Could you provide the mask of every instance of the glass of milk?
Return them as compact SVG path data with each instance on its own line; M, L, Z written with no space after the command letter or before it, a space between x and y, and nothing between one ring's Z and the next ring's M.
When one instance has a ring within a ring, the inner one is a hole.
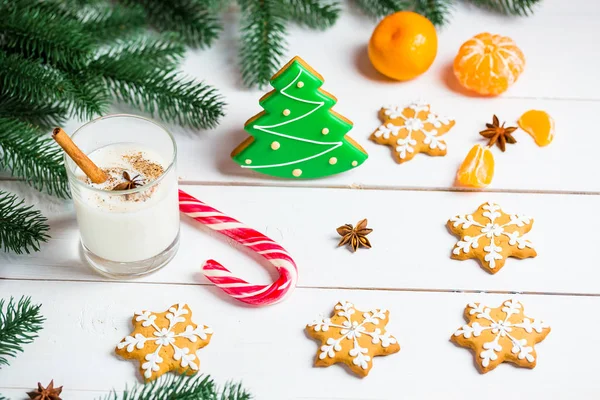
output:
M178 206L178 188L176 170L176 144L171 134L164 128L151 120L133 115L117 114L98 118L80 127L71 137L74 142L95 164L106 172L110 179L101 184L93 184L70 158L65 154L65 163L75 207L84 257L95 270L108 277L120 279L138 277L155 271L166 265L174 256L178 250L180 221Z

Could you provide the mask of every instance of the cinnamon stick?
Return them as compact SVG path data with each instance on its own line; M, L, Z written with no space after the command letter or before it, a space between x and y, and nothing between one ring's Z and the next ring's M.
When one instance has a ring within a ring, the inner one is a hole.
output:
M99 184L104 182L108 179L108 175L88 158L76 145L62 128L58 127L53 130L52 135L53 139L58 143L69 156L90 179L94 183Z

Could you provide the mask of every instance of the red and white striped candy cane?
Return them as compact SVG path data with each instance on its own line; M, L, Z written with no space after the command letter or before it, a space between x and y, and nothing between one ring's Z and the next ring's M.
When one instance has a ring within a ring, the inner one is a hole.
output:
M236 299L249 304L260 306L273 304L282 300L292 292L296 285L298 275L296 264L287 251L275 242L261 233L226 215L179 189L179 203L180 211L213 230L217 231L226 236L247 247L269 261L278 271L280 276L276 281L269 285L257 285L249 283L233 275L230 271L214 260L208 260L202 268L204 274L209 280L226 293Z

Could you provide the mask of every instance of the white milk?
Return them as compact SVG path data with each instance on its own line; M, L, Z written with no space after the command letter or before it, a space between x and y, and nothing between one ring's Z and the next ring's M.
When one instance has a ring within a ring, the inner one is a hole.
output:
M172 168L157 179L154 185L147 178L145 184L150 183L150 188L128 196L119 191L110 191L107 184L98 185L87 183L90 188L105 189L101 192L82 187L72 191L81 238L84 246L97 256L115 262L130 262L147 260L161 253L173 243L179 232L178 190L175 169ZM112 177L122 178L122 173L114 172L125 169L132 178L139 173L143 180L146 176L122 156L135 154L140 155L146 160L159 165L165 170L169 163L150 149L145 149L137 143L117 143L100 148L87 155L101 169L113 169ZM81 180L85 180L82 170L77 169L75 173Z

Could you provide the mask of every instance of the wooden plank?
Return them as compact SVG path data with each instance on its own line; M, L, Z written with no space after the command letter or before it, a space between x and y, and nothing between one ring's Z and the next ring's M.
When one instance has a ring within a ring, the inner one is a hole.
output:
M484 100L465 98L458 101L450 97L429 99L437 110L456 119L456 126L447 134L448 154L443 157L432 157L420 154L410 161L400 165L393 160L390 148L372 142L367 138L380 124L377 114L380 106L389 102L401 104L411 99L394 91L366 97L366 101L342 100L338 111L352 119L355 125L350 135L362 145L369 154L369 158L363 165L349 172L317 180L290 180L276 179L242 168L231 160L230 151L248 136L242 128L244 120L259 109L247 105L255 103L249 94L229 98L233 105L218 130L193 136L182 133L176 135L179 149L178 176L187 183L222 183L282 186L327 187L404 188L454 188L456 172L469 150L476 144L486 144L485 140L478 133L495 114L512 126L524 111L533 108L544 109L556 119L557 133L553 144L543 148L538 147L527 133L520 130L515 133L517 145L510 145L504 154L497 148L493 149L496 165L494 180L487 190L504 191L600 192L600 181L589 178L589 172L597 170L596 143L600 137L589 134L589 127L593 126L597 103L539 100L491 99Z
M71 400L78 400L103 399L108 396L108 392L81 390L81 391L64 389L61 393L61 398ZM0 395L4 395L6 398L14 400L20 399L24 399L25 393L31 391L37 387L37 381L32 383L31 383L29 387L18 389L8 388L10 389L0 388ZM47 384L48 382L42 382L43 384Z
M302 289L282 304L265 308L242 307L223 299L216 290L193 286L161 285L150 284L0 281L1 296L32 295L35 301L42 303L47 322L39 337L0 374L0 387L30 387L32 381L54 379L70 390L106 391L112 388L120 389L136 380L134 363L117 359L112 349L130 330L130 318L135 310L146 309L161 311L177 302L187 302L193 310L195 321L210 325L215 331L211 344L200 352L201 370L220 382L239 379L259 399L343 399L364 400L410 398L442 398L457 399L483 393L487 399L504 399L509 392L520 398L594 398L600 390L595 369L590 367L600 345L600 320L589 317L600 305L599 297L579 297L527 295L518 296L528 316L542 319L553 328L544 342L537 345L538 365L534 370L519 369L509 365L502 365L486 375L480 375L474 367L472 355L468 350L454 346L449 340L451 334L464 323L463 310L467 303L475 301L496 307L510 297L505 295ZM318 345L304 335L303 327L320 313L327 314L339 300L347 300L365 309L384 307L392 312L388 330L397 337L401 346L401 353L376 359L370 375L363 380L351 375L339 364L325 369L311 367Z
M597 238L589 227L600 226L600 214L596 213L598 196L402 191L392 191L292 188L270 188L183 186L184 190L228 214L267 234L287 248L299 265L299 285L305 287L327 287L456 290L600 294L597 284L600 274L589 253L596 247ZM487 274L474 260L458 261L450 259L450 252L457 239L446 231L445 224L451 216L473 212L485 201L498 202L508 213L521 213L532 216L535 221L530 235L539 257L525 260L509 259L503 269L495 275ZM187 284L208 283L200 273L201 263L210 258L215 258L240 276L258 283L270 282L270 271L260 266L254 258L232 246L230 242L185 217L182 221L182 237L179 253L167 268L136 282L169 282ZM0 253L0 278L97 280L103 278L93 273L81 259L75 218L69 206L59 211L54 204L50 214L53 238L40 253L20 256ZM374 230L370 237L374 249L352 253L345 248L336 248L339 238L334 229L345 223L355 223L365 216Z

